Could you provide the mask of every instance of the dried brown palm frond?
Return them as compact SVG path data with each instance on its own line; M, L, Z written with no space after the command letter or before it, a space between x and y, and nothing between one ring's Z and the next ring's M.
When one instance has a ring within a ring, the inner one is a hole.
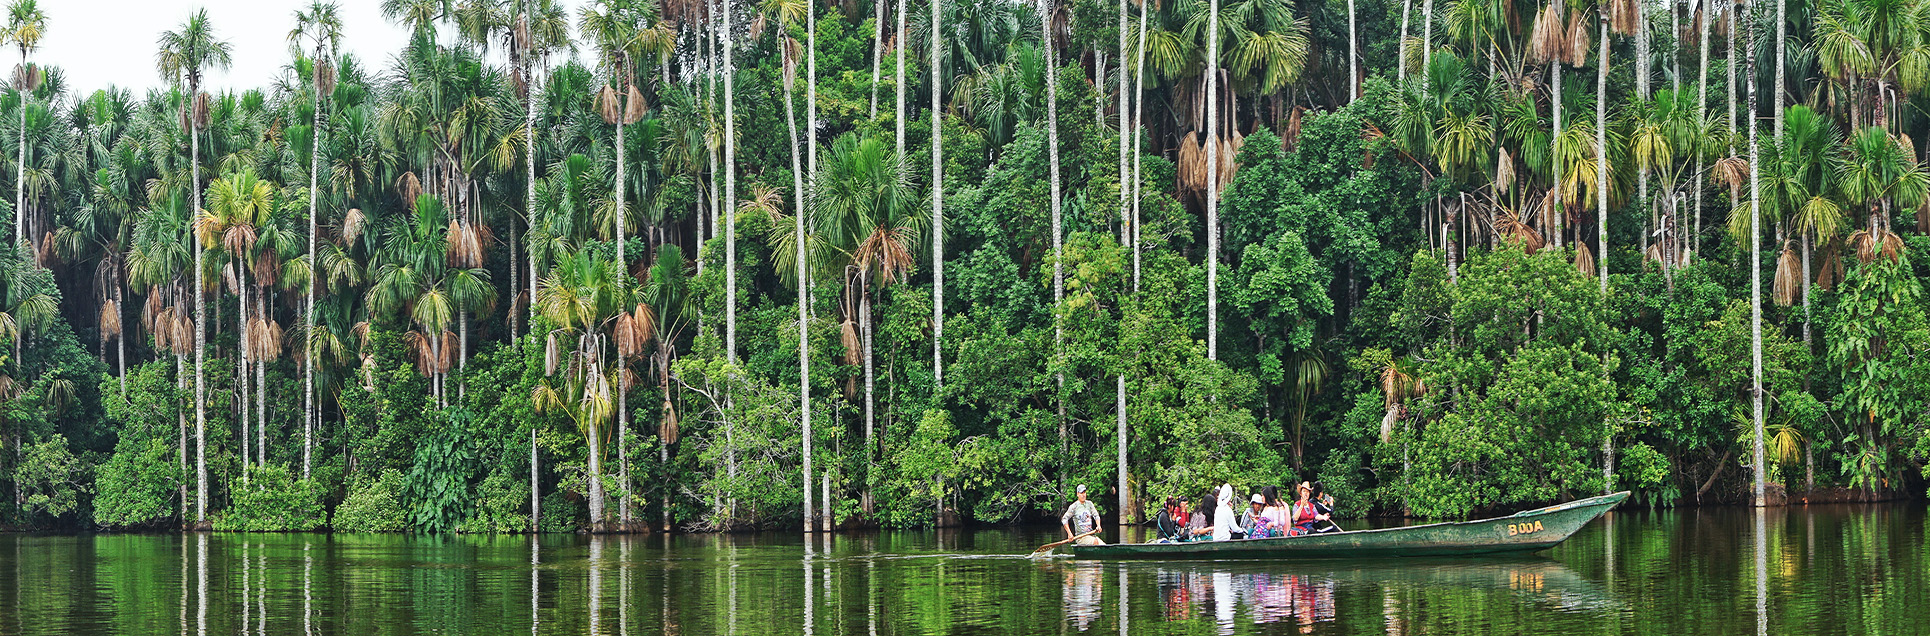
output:
M149 293L143 303L140 322L142 329L151 332L155 330L155 319L164 307L160 292Z
M98 324L103 340L120 336L122 331L122 324L119 304L115 301L110 299L103 302L100 309Z
M1779 255L1772 286L1772 297L1777 305L1787 307L1795 303L1800 294L1803 277L1800 260L1796 250L1793 245L1786 243Z
M165 350L172 347L172 338L174 331L172 327L175 316L175 311L173 307L163 307L155 312L152 318L148 320L148 330L152 334L155 348Z
M1535 20L1530 33L1529 60L1534 63L1565 60L1568 46L1567 31L1564 22L1563 10L1566 3L1558 0L1547 4Z
M341 237L345 245L352 247L358 243L368 219L359 208L351 208L346 214L341 226Z
M633 311L619 314L613 327L613 339L620 357L627 360L641 355L654 337L655 325L655 317L648 305L639 304Z
M595 97L595 106L602 119L608 124L614 125L618 123L621 109L616 91L610 86L604 85Z
M1531 254L1540 250L1546 245L1540 233L1521 221L1517 215L1503 211L1495 214L1493 221L1493 228L1500 239L1505 242L1518 244L1527 253Z
M1869 230L1860 230L1848 236L1848 243L1862 263L1870 263L1880 256L1895 261L1902 255L1905 249L1902 238L1893 232L1873 232Z
M1733 200L1740 200L1741 189L1747 185L1750 167L1749 162L1741 157L1731 156L1719 160L1714 166L1713 170L1716 181L1729 186Z
M423 187L421 181L413 171L403 173L397 180L396 187L398 196L402 198L413 212L417 199L423 191Z
M643 96L636 86L633 84L629 86L627 96L625 100L625 106L623 124L635 124L643 118L648 106Z
M1244 143L1244 135L1235 130L1231 137L1218 145L1219 153L1217 190L1223 193L1236 175L1239 167L1237 163L1238 154Z
M1926 201L1915 210L1915 217L1919 233L1923 233L1930 234L1930 199L1926 199Z
M475 225L465 223L452 219L449 224L445 236L447 252L447 261L450 266L461 268L471 268L480 267L484 264L486 244Z
M442 333L442 343L441 354L438 359L439 365L438 372L446 373L455 366L460 350L460 342L456 333L445 329Z
M628 391L634 388L638 383L638 374L626 366L619 369L619 385L624 391Z
M1283 150L1287 152L1293 152L1303 126L1303 115L1306 108L1299 106L1294 106L1290 112L1285 130L1282 136Z
M277 256L272 250L264 249L256 254L252 268L254 276L254 284L264 288L273 286L278 282L280 267Z
M211 109L211 98L208 93L200 92L195 95L193 106L193 119L196 130L204 130L209 126Z
M49 232L44 234L35 253L35 262L43 268L50 268L59 261L57 244L53 234Z
M1633 35L1640 26L1642 18L1641 8L1639 0L1608 0L1605 4L1606 14L1609 20L1611 30L1622 35Z
M435 372L436 358L433 348L432 339L421 331L411 330L405 334L404 340L413 357L418 373L425 376L431 375Z
M1198 139L1197 133L1184 133L1178 153L1177 174L1181 191L1204 192L1206 180L1206 173L1204 151Z
M840 340L845 350L844 359L847 365L856 366L863 363L863 353L859 336L857 332L857 325L853 320L847 319L840 324Z
M1572 66L1580 66L1586 62L1590 48L1593 21L1585 18L1589 13L1582 11L1576 11L1569 14L1568 32L1565 38L1567 46L1566 54L1562 61Z
M237 272L232 262L222 265L221 276L221 282L230 293L238 294L241 288L237 278Z
M1818 269L1814 283L1816 287L1825 291L1830 291L1837 282L1841 281L1844 275L1844 268L1840 258L1841 246L1831 242L1829 247L1822 251L1822 261Z
M1531 216L1537 226L1552 233L1557 226L1558 215L1562 214L1562 203L1559 196L1559 190L1550 187L1540 198L1540 202Z
M333 93L337 82L337 75L334 67L327 63L316 63L314 77L314 84L318 94L326 96Z
M1495 174L1493 184L1496 195L1505 194L1512 189L1515 179L1515 172L1512 155L1504 148L1498 151Z
M30 91L37 89L41 84L45 76L37 64L27 63L29 64L18 65L14 68L12 76L12 84L15 88Z
M560 347L556 332L552 331L547 335L545 343L545 375L555 375L560 362L561 356Z
M658 435L663 444L675 444L679 437L679 417L673 404L666 400L661 405L662 414L659 420Z
M856 259L862 262L867 270L876 274L881 282L888 285L905 277L916 264L916 256L907 248L916 242L911 229L906 227L889 228L881 226L873 230L859 245L855 253Z
M1595 258L1587 243L1584 241L1576 243L1576 253L1573 262L1578 271L1590 278L1594 278L1597 274Z

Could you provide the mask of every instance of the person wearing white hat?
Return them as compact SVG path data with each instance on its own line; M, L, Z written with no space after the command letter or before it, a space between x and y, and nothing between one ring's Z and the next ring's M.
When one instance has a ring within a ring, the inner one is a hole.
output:
M1061 523L1067 539L1078 537L1077 542L1082 545L1101 545L1105 542L1094 536L1084 536L1099 529L1100 514L1095 504L1088 499L1086 486L1082 484L1076 487L1076 499L1062 515Z
M1221 541L1239 538L1244 538L1244 533L1238 524L1237 516L1230 504L1234 496L1234 491L1230 484L1222 484L1217 494L1217 505L1214 509L1211 536L1213 541Z

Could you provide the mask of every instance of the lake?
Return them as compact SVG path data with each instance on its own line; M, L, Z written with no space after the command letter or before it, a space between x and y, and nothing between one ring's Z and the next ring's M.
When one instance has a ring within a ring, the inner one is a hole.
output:
M1930 549L1922 504L1812 506L1763 510L1736 508L1612 512L1555 549L1530 557L1360 561L1238 562L1109 562L1015 557L1055 537L1056 529L889 532L814 538L785 534L604 537L168 534L144 535L0 535L0 634L747 634L1482 634L1903 634L1930 631Z

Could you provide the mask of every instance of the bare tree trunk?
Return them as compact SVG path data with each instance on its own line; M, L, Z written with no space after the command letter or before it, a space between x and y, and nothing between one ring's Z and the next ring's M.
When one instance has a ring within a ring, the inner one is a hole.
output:
M1407 75L1405 48L1409 32L1409 20L1412 7L1412 0L1402 0L1402 14L1399 38L1396 52L1397 80L1404 81Z
M1063 304L1064 289L1062 199L1060 180L1060 162L1057 106L1056 73L1057 67L1056 48L1051 27L1053 11L1052 0L1041 0L1040 9L1042 36L1047 66L1046 75L1047 118L1052 239L1054 307L1055 359L1063 355L1063 326L1056 309ZM1054 375L1059 390L1056 399L1058 403L1058 422L1061 453L1065 454L1068 436L1063 390L1064 382L1063 371Z
M317 249L320 154L320 147L325 119L322 114L320 86L311 87L314 122L312 128L308 223L308 251L310 274L305 295L302 348L304 394L302 470L303 479L309 479L312 469L312 453L315 424L318 416L315 405L314 376L315 366L310 345L315 328L316 287L319 269L319 257ZM318 50L317 65L326 63ZM515 267L512 251L511 265L512 277Z
M1219 187L1218 61L1220 56L1219 31L1219 0L1210 0L1208 19L1208 49L1205 66L1206 136L1207 185L1206 189L1207 239L1208 246L1204 261L1207 277L1207 311L1206 320L1207 354L1209 359L1217 361L1217 275L1220 244L1218 211ZM1428 0L1428 8L1432 6L1432 0Z
M1135 55L1133 113L1133 142L1130 149L1132 156L1132 176L1130 184L1132 192L1132 204L1129 239L1132 251L1133 291L1138 293L1141 281L1141 240L1140 216L1142 201L1142 160L1145 132L1143 115L1144 111L1144 78L1147 31L1147 9L1142 2L1138 30L1138 44Z
M931 97L931 180L933 285L934 289L933 314L933 372L935 389L942 391L943 381L944 276L943 155L942 99L943 89L940 52L942 47L935 44L930 47ZM932 43L941 42L941 2L933 1L931 5ZM904 53L900 43L900 109L902 114ZM903 11L904 1L900 0L900 28L902 33L904 22ZM870 439L867 439L867 463L871 455Z
M734 77L732 15L730 3L725 1L722 5L724 90L724 159L725 181L724 197L721 203L725 220L726 276L726 325L725 342L727 361L737 363L737 292L738 282L735 222L736 203L735 194L735 158L736 154L734 88Z
M906 0L898 0L896 10L896 29L894 33L894 48L897 56L895 73L896 115L894 119L895 129L896 151L902 161L905 157L906 95L906 49L908 45L906 26ZM940 134L936 126L932 133L935 138Z
M1597 158L1596 165L1596 191L1598 219L1597 249L1595 255L1601 293L1605 298L1608 293L1608 254L1606 246L1608 191L1606 140L1605 132L1607 101L1606 87L1608 74L1610 42L1607 17L1599 18L1599 55L1597 67L1597 92L1595 137Z
M881 69L883 42L883 30L885 5L883 0L876 0L873 19L874 25L874 43L872 61L872 69L868 118L875 120L877 115L878 87L881 77Z
M1553 220L1553 243L1558 249L1564 246L1565 197L1562 190L1562 164L1557 151L1563 130L1562 87L1562 60L1556 59L1549 62L1552 89L1551 96L1552 130L1550 141L1550 153L1553 178L1554 203L1558 208L1547 212Z
M1752 446L1753 506L1765 506L1765 460L1764 433L1761 274L1761 248L1758 155L1759 143L1756 110L1756 84L1753 80L1756 64L1753 45L1745 48L1750 79L1747 83L1749 139L1750 219L1752 370L1751 380L1753 441ZM1749 22L1745 19L1741 22L1745 28L1744 42L1751 41L1746 33Z
M1348 99L1350 104L1359 98L1359 48L1357 28L1356 8L1354 0L1348 0L1347 4L1348 22ZM1123 8L1122 10L1122 25L1123 23Z
M811 532L815 525L811 478L814 467L814 437L810 396L809 315L808 236L806 232L806 188L798 146L798 134L794 102L795 64L786 58L783 67L783 92L793 182L794 218L794 247L799 345L798 354L800 372L799 401L802 434L803 522L805 532ZM903 102L899 102L901 114Z

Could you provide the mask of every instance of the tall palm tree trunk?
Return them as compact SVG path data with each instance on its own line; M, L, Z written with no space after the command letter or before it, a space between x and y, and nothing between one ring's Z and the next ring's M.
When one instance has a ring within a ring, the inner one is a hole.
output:
M933 364L934 386L941 391L943 386L944 269L943 164L942 154L943 138L941 98L943 91L941 72L941 6L944 0L931 0L930 72L931 76L930 96L931 138L931 165L932 247L934 296L933 309ZM900 85L900 107L902 115L903 103L903 82L901 78ZM900 57L900 78L903 76L903 51L901 42ZM900 22L901 28L904 22L901 0ZM867 458L871 457L868 438Z
M266 416L265 369L267 364L267 360L256 360L253 365L255 374L254 381L255 396L256 446L259 466L268 465L268 454L266 450L266 430L268 425ZM261 289L256 292L257 314L264 322L268 319L266 296L266 289Z
M1218 208L1219 188L1218 183L1219 173L1218 79L1219 41L1219 0L1210 0L1208 19L1208 51L1204 71L1205 76L1206 136L1207 185L1206 189L1207 239L1208 247L1204 261L1207 277L1207 311L1206 320L1207 354L1209 359L1217 361L1217 269L1220 246Z
M784 56L783 79L785 118L789 140L788 147L793 177L794 223L794 251L796 272L797 310L799 343L798 354L800 373L799 398L802 438L803 523L806 533L815 530L815 522L811 480L814 473L814 438L810 397L811 392L808 320L809 300L807 241L805 218L808 212L805 202L805 186L798 146L799 141L794 102L795 68L786 39L780 38L780 52ZM902 99L899 107L902 114Z
M1553 180L1551 187L1554 193L1553 201L1557 208L1548 212L1553 221L1553 243L1558 248L1563 247L1565 234L1562 226L1565 219L1565 198L1562 192L1562 162L1557 151L1563 130L1562 85L1562 60L1556 59L1549 62L1549 69L1551 80L1551 98L1552 130L1550 141L1550 151Z
M896 153L902 160L905 156L906 94L906 49L909 43L906 34L906 0L898 0L896 8L896 28L894 32L896 60L895 79L896 115L894 119L895 127ZM934 127L934 137L938 133Z
M526 46L521 60L525 79L525 130L524 139L525 161L525 221L534 226L536 210L536 157L534 153L534 138L536 134L536 90L530 52ZM533 534L540 530L540 507L539 460L536 429L533 425L530 432L529 458L530 530ZM511 244L512 298L516 291L515 271L518 267L514 257L516 247L515 224L513 218L510 224ZM534 310L535 260L533 253L524 250L529 259L529 306ZM510 310L511 335L515 338L519 314L512 299Z
M1705 5L1698 5L1696 21L1699 41L1697 98L1696 103L1696 121L1701 130L1707 130L1708 58L1710 53L1709 16ZM1702 212L1705 177L1703 169L1704 163L1701 153L1697 153L1695 175L1694 219L1691 237L1686 243L1687 254L1693 257L1699 247L1702 228Z
M15 244L19 245L25 243L25 192L24 187L26 148L27 113L31 92L25 85L15 87L20 96L20 127L18 133L18 154L16 170L15 237ZM27 56L23 49L22 54L22 64L23 70L27 65ZM25 84L31 85L31 80Z
M1359 46L1355 0L1348 0L1347 4L1348 24L1348 104L1359 98ZM1122 10L1122 25L1123 23L1123 8Z
M1753 506L1765 506L1765 461L1764 432L1761 270L1761 247L1758 155L1759 147L1756 107L1756 82L1752 80L1757 67L1753 46L1746 46L1746 61L1750 80L1747 84L1747 111L1749 131L1750 242L1752 369L1751 373L1753 478ZM1744 42L1750 42L1747 32L1749 21L1745 19L1742 23L1745 29Z
M1595 137L1596 145L1596 192L1598 219L1597 249L1595 256L1601 293L1606 298L1608 291L1608 254L1606 249L1608 192L1608 161L1605 129L1607 102L1606 87L1608 74L1610 41L1608 16L1604 14L1599 17L1599 54L1597 68L1597 92Z
M1141 2L1138 30L1138 41L1135 56L1133 115L1133 140L1130 151L1132 155L1132 173L1130 185L1132 190L1130 232L1133 266L1133 291L1138 293L1141 280L1140 216L1142 183L1141 178L1145 131L1144 122L1144 90L1146 47L1148 32L1148 8Z
M1041 0L1041 25L1046 62L1046 82L1050 199L1054 268L1053 282L1054 306L1055 358L1063 355L1063 326L1056 309L1063 304L1064 290L1062 200L1061 193L1056 78L1057 63L1056 50L1051 27L1053 13L1051 0ZM1064 382L1063 372L1055 373L1055 383L1058 388L1058 429L1062 456L1067 454L1068 433L1063 392Z
M188 484L185 477L188 473L188 460L189 450L186 417L186 410L179 401L179 396L186 392L186 379L184 357L175 347L174 359L175 363L175 382L176 398L172 400L175 406L177 418L177 435L178 439L177 468L183 477L177 487L180 504L180 519L185 525L190 513L190 503L188 497Z
M324 122L321 109L321 96L319 87L312 87L313 95L312 103L314 122L312 127L309 196L307 255L311 274L306 287L303 324L303 381L304 389L302 470L303 478L307 479L311 476L313 439L317 415L315 405L313 352L309 347L315 327L316 281L319 261L317 249L320 152L321 138ZM512 255L510 269L514 273L515 263ZM322 64L318 55L316 64Z
M1397 81L1404 81L1407 74L1407 69L1405 55L1409 29L1409 22L1412 5L1412 0L1402 0L1402 14L1398 45L1396 51Z
M1780 139L1784 129L1784 111L1786 83L1786 72L1785 63L1787 55L1785 50L1787 35L1787 13L1786 0L1776 0L1776 24L1774 53L1776 57L1775 66L1775 82L1772 88L1773 122L1774 139Z
M248 316L252 311L248 298L245 268L238 263L236 268L238 301L236 314L238 346L236 353L236 374L233 389L239 426L240 446L243 471L242 478L245 484L250 478L246 469L254 462L255 452L251 447L252 432L250 422L249 385L250 381L248 337L250 333Z
M616 125L616 135L618 164L616 189L617 211L615 222L615 247L617 271L621 285L627 287L631 281L625 249L627 240L627 146L625 139L629 109L637 107L628 103L630 82L627 56L618 69L623 75L618 81L626 86L622 98L623 103ZM619 525L622 530L629 531L631 520L631 491L627 445L628 428L627 385L623 380L628 368L619 355L620 371L616 380L618 391L617 418L617 438L619 449L619 476L621 496L619 503Z
M1130 212L1130 189L1126 181L1130 177L1128 157L1130 132L1126 84L1129 78L1125 66L1128 54L1128 41L1127 0L1118 0L1117 30L1118 56L1120 68L1116 99L1116 111L1118 119L1118 167L1120 178L1119 212L1120 216L1119 241L1121 245L1129 244L1132 231ZM1116 477L1120 524L1125 524L1128 518L1127 437L1126 429L1127 423L1126 380L1123 372L1116 376Z
M195 342L196 479L197 483L196 504L196 524L207 521L208 477L206 462L206 391L204 367L205 363L206 309L203 260L205 249L198 240L194 240L194 259ZM194 210L202 210L202 195L199 177L198 117L191 115L189 120L191 183ZM190 78L189 110L193 110L192 103L198 93L198 78Z
M868 118L875 120L877 113L878 91L881 78L881 68L883 44L883 31L885 4L884 0L876 0L874 10L874 42L872 60L872 69Z

